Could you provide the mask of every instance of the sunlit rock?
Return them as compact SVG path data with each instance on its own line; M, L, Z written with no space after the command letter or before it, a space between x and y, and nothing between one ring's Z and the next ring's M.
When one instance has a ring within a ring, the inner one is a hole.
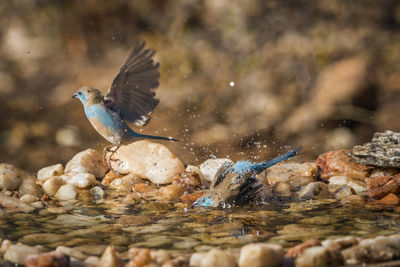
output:
M35 183L36 179L32 176L28 176L23 179L18 191L22 195L28 194L33 195L39 197L41 197L43 193L42 194L42 190L40 186Z
M220 249L212 248L209 252L201 253L193 253L190 259L190 266L197 267L235 267L236 265L236 261L235 257L231 253L224 251Z
M45 193L50 196L54 196L62 185L65 183L63 179L62 178L58 176L54 176L47 180L43 183L42 188Z
M37 248L25 245L18 243L19 244L12 245L8 248L4 255L4 260L7 261L18 264L24 264L25 262L25 257L26 257L33 254L38 254L41 252Z
M93 266L98 266L98 264L100 260L100 258L95 256L90 256L88 257L84 260L85 267L86 266L90 267Z
M313 246L306 249L296 258L295 263L295 267L317 267L340 266L344 264L344 260L342 255L339 250L335 250L328 247L318 246Z
M281 182L289 184L291 188L295 189L299 189L300 187L316 180L316 175L318 170L315 163L285 163L281 164L275 165L269 168L265 171L266 177L268 184L272 186L279 182Z
M56 198L60 200L74 200L76 199L78 194L74 186L70 184L66 184L61 186L55 195Z
M221 172L234 165L234 163L232 160L225 158L220 158L218 159L209 159L204 162L199 166L200 172L200 176L202 183L207 182L205 183L210 183L214 181L218 176Z
M130 260L129 264L128 262L128 267L132 266L144 266L149 265L149 264L152 260L151 256L151 252L150 249L146 248L138 248L134 247L128 250L128 257Z
M254 267L277 267L282 266L284 258L283 248L281 246L273 244L258 243L256 244L249 244L242 247L241 250L239 260L239 267L245 267L249 266Z
M84 173L88 173L92 174L97 177L103 177L108 169L107 165L103 162L103 158L100 153L93 149L89 149L82 151L75 155L66 165L65 169L65 173L70 172Z
M37 174L37 180L42 183L53 176L57 176L62 174L64 173L64 169L62 164L56 164L51 166L45 167L39 170Z
M0 206L7 209L12 209L17 211L26 212L30 212L34 210L35 208L14 197L10 197L8 196L4 193L0 192Z
M53 252L42 253L35 255L30 255L25 258L25 263L26 267L39 267L50 266L65 267L69 267L70 265L70 260L69 256L63 253L55 251L51 251Z
M371 202L369 202L369 204L374 205L398 205L400 202L399 197L396 195L392 193L389 193L389 194L385 196L381 199L375 200Z
M176 174L184 171L185 169L183 163L165 146L159 143L152 143L146 140L142 140L121 146L112 157L111 166L117 171L121 173L131 173L140 177L149 179L152 182L156 184L166 184L172 182ZM109 157L111 153L109 151L106 156Z
M80 260L85 260L88 256L78 250L77 249L64 246L58 246L56 249L56 251L70 256L72 258L74 258Z
M40 198L34 195L28 194L26 194L21 197L20 198L21 201L27 204L40 200L38 199Z
M22 181L21 172L22 171L10 164L1 163L0 166L0 190L4 191L9 190L17 190Z
M103 253L97 266L100 267L120 267L124 266L122 259L118 257L116 252L113 247L108 246L106 249Z
M71 184L78 188L87 188L95 184L96 182L96 178L93 174L89 173L80 173L70 172L64 174L60 176L59 177L63 179L65 183Z
M362 193L368 190L367 189L366 183L357 179L352 178L345 176L333 176L329 178L329 184L332 185L345 185L351 188L357 193Z
M105 193L103 189L99 186L95 186L93 187L89 190L89 191L91 195L92 195L94 199L98 200L99 199L103 199L105 195Z

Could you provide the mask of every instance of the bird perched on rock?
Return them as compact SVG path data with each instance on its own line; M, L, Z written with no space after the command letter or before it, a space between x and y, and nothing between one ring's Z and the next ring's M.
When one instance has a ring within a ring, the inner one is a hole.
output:
M228 164L222 168L217 175L217 179L211 184L209 192L208 192L195 201L191 206L210 207L218 207L231 204L240 205L246 204L253 199L262 185L255 185L256 181L255 176L268 168L280 162L290 158L296 155L300 147L284 155L279 156L269 161L265 161L258 163L253 163L250 161L238 161L235 165Z
M110 160L112 156L122 144L128 143L134 140L145 139L156 139L178 141L170 137L166 137L140 134L132 130L125 122L135 123L135 125L142 126L148 123L152 112L159 102L155 97L153 90L158 87L159 70L159 63L154 63L153 58L155 50L144 49L145 42L140 43L136 43L128 58L113 81L107 93L103 96L101 92L95 88L86 86L81 88L73 94L72 98L77 98L82 102L86 116L100 135L113 144L104 149L103 158L112 171ZM106 161L105 156L107 151L112 153ZM114 146L117 147L113 150L109 149Z

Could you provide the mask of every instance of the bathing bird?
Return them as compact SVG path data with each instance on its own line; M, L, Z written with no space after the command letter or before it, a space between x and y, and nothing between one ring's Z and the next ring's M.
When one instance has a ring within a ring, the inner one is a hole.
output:
M194 207L198 206L206 208L213 207L225 207L231 205L243 205L248 203L255 198L262 185L261 184L255 185L256 181L255 176L268 168L280 162L288 159L298 154L298 151L302 148L300 147L285 154L271 160L258 163L253 163L250 161L239 161L234 164L227 164L220 169L216 176L217 177L210 186L210 190L195 201L192 205Z
M154 89L158 87L159 71L159 63L155 63L153 59L155 52L154 50L144 49L145 42L136 42L132 51L114 79L108 91L104 96L99 90L93 87L85 86L76 91L71 98L77 98L82 102L86 116L97 132L112 144L104 148L103 157L110 169L114 171L110 163L111 157L121 145L137 140L144 139L158 139L162 140L179 141L174 138L140 134L131 129L126 122L132 123L138 126L144 126L149 122L151 113L160 101L155 96ZM107 152L111 152L110 156L106 159ZM111 150L112 146L116 148Z

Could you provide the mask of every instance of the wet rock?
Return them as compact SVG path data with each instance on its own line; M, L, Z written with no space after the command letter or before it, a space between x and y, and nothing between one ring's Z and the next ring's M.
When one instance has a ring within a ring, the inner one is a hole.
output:
M7 191L5 190L10 190L12 191L17 190L22 181L21 172L22 171L10 164L1 163L0 166L0 190Z
M146 140L142 140L121 146L113 155L112 158L116 160L111 162L113 168L120 173L131 173L140 177L149 179L152 183L159 184L167 184L173 181L177 173L182 173L185 169L183 163L164 145L157 143L152 143ZM106 156L110 156L109 152Z
M41 197L43 194L41 187L36 184L36 181L34 177L33 176L29 176L24 179L23 179L18 191L22 195L28 194L33 195L39 197Z
M0 251L0 255L3 255L8 249L11 245L13 245L11 241L6 239L2 241L1 244Z
M51 252L38 254L39 255L29 255L29 256L25 258L25 263L26 267L69 267L70 265L70 260L69 256L60 252L54 251Z
M115 173L111 171L109 171L104 177L101 182L102 185L109 186L110 184L114 179L121 178L121 175Z
M97 200L99 199L103 199L105 195L105 194L104 190L99 186L96 186L92 187L89 191L89 192L92 196L94 198Z
M164 186L159 189L158 192L160 197L165 200L170 200L180 198L178 197L184 193L183 188L181 187L177 184L172 184L170 185Z
M315 163L287 163L283 164L275 165L265 171L268 184L272 186L279 182L289 184L292 189L298 189L302 186L306 185L316 180L316 175L318 170Z
M350 196L355 194L355 193L354 189L346 185L341 185L343 186L337 185L333 185L329 184L329 192L333 195L334 195L336 199L341 199L344 197Z
M80 173L71 172L58 176L63 179L66 183L73 185L78 188L86 188L91 186L95 184L96 183L96 179L94 175L90 173Z
M354 236L346 236L346 237L334 239L329 239L322 241L322 245L325 247L328 247L339 250L342 250L347 248L358 244L361 240L362 239Z
M103 253L97 266L100 267L120 267L124 266L122 259L119 258L113 248L109 246L110 247L107 247Z
M357 193L362 193L368 190L365 182L352 178L345 176L333 176L329 178L329 184L336 185L345 185L351 188Z
M19 199L23 202L27 204L38 201L39 199L38 197L30 194L26 194L24 195Z
M188 205L189 206L193 204L198 198L202 196L204 192L195 192L197 193L187 194L181 195L179 199L184 203Z
M278 194L280 198L281 197L282 197L286 198L291 196L292 194L290 189L291 189L289 184L284 182L279 182L275 184L273 188L274 192Z
M245 267L249 266L256 267L277 267L282 266L284 258L283 250L281 246L272 244L259 243L257 244L250 244L243 246L240 253L239 262L239 267Z
M400 174L396 174L398 175L390 176L378 176L374 177L366 178L366 182L368 190L368 195L372 198L381 198L390 193L398 193L400 190Z
M66 184L61 186L55 195L55 199L56 198L60 200L74 200L76 199L78 194L74 186L70 184Z
M147 265L152 261L150 249L144 248L130 248L128 252L128 258L130 259L130 263L129 261L128 266L143 266Z
M95 256L90 256L84 260L85 267L94 267L98 266L98 264L100 260L100 258Z
M289 249L285 255L285 257L293 258L297 258L305 249L310 247L319 246L321 245L321 241L315 239L311 239Z
M343 257L339 250L334 250L327 247L319 246L314 246L306 249L296 258L295 263L295 267L321 267L338 266L343 265L344 261Z
M359 195L350 195L348 196L341 196L340 199L341 203L346 204L364 204L366 202L363 196Z
M188 164L190 165L186 165L188 166L186 167L185 172L194 174L199 175L200 175L200 168L196 166L192 165Z
M8 197L5 193L0 192L0 207L2 207L12 209L16 211L26 212L30 212L34 210L35 208L30 205L26 204L20 200L16 198L12 197Z
M25 257L32 254L38 254L41 252L37 248L25 245L18 243L19 244L12 245L8 248L4 255L4 260L7 261L18 264L24 264Z
M51 166L45 167L39 170L37 174L37 180L42 183L53 176L58 176L64 173L64 169L62 164L56 164Z
M162 266L163 267L184 267L189 265L189 258L186 256L179 256L177 257L169 260L165 262Z
M330 194L329 192L328 185L322 182L312 182L302 188L298 193L298 197L301 199L320 199L329 198Z
M64 181L61 177L57 176L55 176L50 178L43 183L42 188L45 193L50 196L54 196L60 188L65 182Z
M62 253L68 255L72 258L74 258L80 260L85 260L88 256L78 250L77 249L63 246L59 246L56 248L56 252Z
M396 195L392 193L390 193L384 197L383 198L378 200L374 200L374 201L369 203L369 204L374 205L398 205L400 202L399 197Z
M320 169L320 173L321 179L326 180L333 176L345 176L356 179L360 180L364 180L368 173L368 167L350 161L349 151L345 150L339 150L337 151L333 151L325 153L321 155L317 158L316 163L319 169Z
M199 166L200 176L200 177L202 184L212 183L219 175L222 172L234 164L235 163L231 160L226 158L221 158L217 159L209 159L204 162Z
M209 252L203 253L194 253L191 255L190 262L190 266L197 267L235 267L236 265L236 261L234 255L228 252L224 251L220 249L213 248Z
M352 155L351 160L357 163L365 165L369 165L381 167L393 167L400 168L400 133L389 131L384 132L379 132L375 133L373 137L371 142L358 146L353 147L351 153Z
M347 264L367 263L378 262L382 262L400 258L400 238L395 236L383 237L385 236L378 236L378 237L361 240L358 245L348 248L342 251L342 254Z
M157 264L161 265L170 260L170 257L167 251L162 249L158 249L160 250L153 250L150 252L151 260Z
M107 165L103 162L103 158L100 153L93 149L88 149L83 151L82 151L75 155L66 165L65 169L65 173L69 172L84 173L88 173L92 174L96 177L103 177L106 173L108 169Z

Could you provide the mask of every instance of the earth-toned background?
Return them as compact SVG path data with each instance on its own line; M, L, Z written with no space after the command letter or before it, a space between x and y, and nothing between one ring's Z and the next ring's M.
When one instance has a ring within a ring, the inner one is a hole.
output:
M387 130L400 131L400 1L340 1L336 0L316 1L209 0L141 1L82 1L16 0L0 2L0 162L6 162L31 171L56 163L65 163L78 151L91 147L100 151L108 143L97 134L85 117L81 103L70 98L80 86L91 85L105 92L137 40L145 40L148 47L156 49L156 60L160 62L160 87L156 90L160 102L149 124L142 129L142 133L172 136L182 141L175 143L164 142L185 163L197 164L210 157L230 157L234 160L243 159L265 159L301 145L303 150L300 160L314 159L324 151L347 148L370 140L373 132Z

